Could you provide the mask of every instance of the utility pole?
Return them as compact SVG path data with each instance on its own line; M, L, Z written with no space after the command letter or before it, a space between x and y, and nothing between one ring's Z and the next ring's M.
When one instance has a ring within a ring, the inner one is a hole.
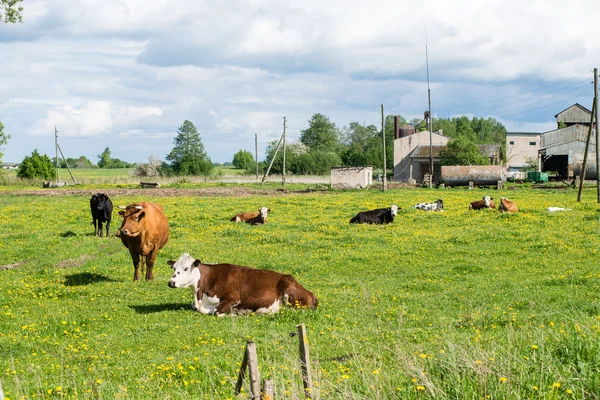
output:
M600 203L600 146L599 129L600 125L598 122L598 117L599 113L598 106L599 108L598 99L598 69L594 67L594 100L595 110L596 138L595 136L596 144L596 155L597 191L597 202Z
M57 183L60 182L59 168L58 149L58 132L56 126L55 129L55 148L56 154L55 163L56 171Z
M426 60L427 80L428 102L428 107L427 118L426 122L428 127L430 140L430 161L429 165L430 169L429 188L432 188L433 174L433 163L432 140L432 134L431 111L431 97L429 85L429 78L428 59L428 55L427 34L426 37Z
M256 181L258 181L259 164L258 159L258 148L257 137L257 133L255 133L255 154L256 172Z
M283 120L284 120L283 125L283 159L282 180L282 185L285 186L286 184L285 174L286 162L286 118L284 115Z
M381 119L383 150L383 170L382 191L386 192L387 188L387 180L386 157L386 150L385 129L384 106L385 105L381 104Z

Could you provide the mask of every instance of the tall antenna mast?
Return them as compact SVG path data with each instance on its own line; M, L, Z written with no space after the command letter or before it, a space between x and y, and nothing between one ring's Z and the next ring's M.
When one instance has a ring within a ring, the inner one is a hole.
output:
M433 166L432 140L432 130L431 107L431 99L429 83L428 55L427 29L425 26L426 40L426 59L427 81L428 103L428 109L426 121L428 125L428 129L430 134L430 173L429 188L432 188Z

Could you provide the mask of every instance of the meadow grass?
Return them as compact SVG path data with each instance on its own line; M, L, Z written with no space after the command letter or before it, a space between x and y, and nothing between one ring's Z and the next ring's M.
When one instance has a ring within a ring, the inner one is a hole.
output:
M162 203L170 224L170 240L157 258L154 282L132 283L133 270L129 255L117 237L94 238L87 196L19 196L9 190L0 192L0 374L7 399L40 398L234 399L234 386L246 341L252 339L257 345L261 377L273 379L279 399L303 399L297 338L289 337L299 323L306 323L311 347L315 399L476 398L596 398L600 393L600 269L598 262L600 212L591 189L584 190L585 202L577 204L575 190L546 191L530 189L490 192L498 201L501 194L519 204L520 213L506 216L492 210L468 211L468 203L488 193L482 190L393 189L387 192L359 191L241 197L151 197L113 197L115 205L145 200ZM170 271L165 261L178 258L185 251L207 263L228 262L289 273L320 298L318 310L284 310L274 315L213 317L193 312L191 291L167 288ZM359 211L394 204L402 208L393 224L382 226L350 225L347 221ZM269 223L259 227L228 222L233 214L269 205ZM410 208L415 203L444 198L444 213L427 213ZM544 211L547 206L571 207L573 211L552 214ZM121 224L115 212L112 233Z

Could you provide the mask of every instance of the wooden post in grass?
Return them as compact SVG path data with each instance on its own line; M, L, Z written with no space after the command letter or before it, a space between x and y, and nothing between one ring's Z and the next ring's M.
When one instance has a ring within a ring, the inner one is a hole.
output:
M273 382L274 381L265 379L264 381L263 379L262 394L262 400L274 400L274 395Z
M302 375L305 397L308 398L312 398L312 394L313 388L311 372L309 352L307 335L306 334L306 328L304 324L299 324L301 325L297 325L299 340L300 362L301 360Z
M586 172L589 147L593 124L594 122L594 116L596 108L596 102L594 101L592 108L591 119L585 146L584 157L582 164L581 176L577 200L579 202L581 202L582 193L582 189L584 184ZM599 171L598 166L596 166L597 174Z
M235 394L239 396L244 379L246 367L248 367L250 380L250 387L253 400L258 400L261 398L260 381L260 374L258 370L258 364L256 346L253 341L248 341L246 346L242 363L238 376L238 380L236 385Z

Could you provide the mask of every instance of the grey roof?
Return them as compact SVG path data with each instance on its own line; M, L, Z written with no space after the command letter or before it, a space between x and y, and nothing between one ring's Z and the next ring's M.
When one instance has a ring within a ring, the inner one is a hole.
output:
M575 103L575 104L561 111L555 115L555 118L557 118L559 114L560 114L570 109L571 108L576 107L576 106L580 108L584 111L591 115L591 111L585 107L579 104L580 103Z

